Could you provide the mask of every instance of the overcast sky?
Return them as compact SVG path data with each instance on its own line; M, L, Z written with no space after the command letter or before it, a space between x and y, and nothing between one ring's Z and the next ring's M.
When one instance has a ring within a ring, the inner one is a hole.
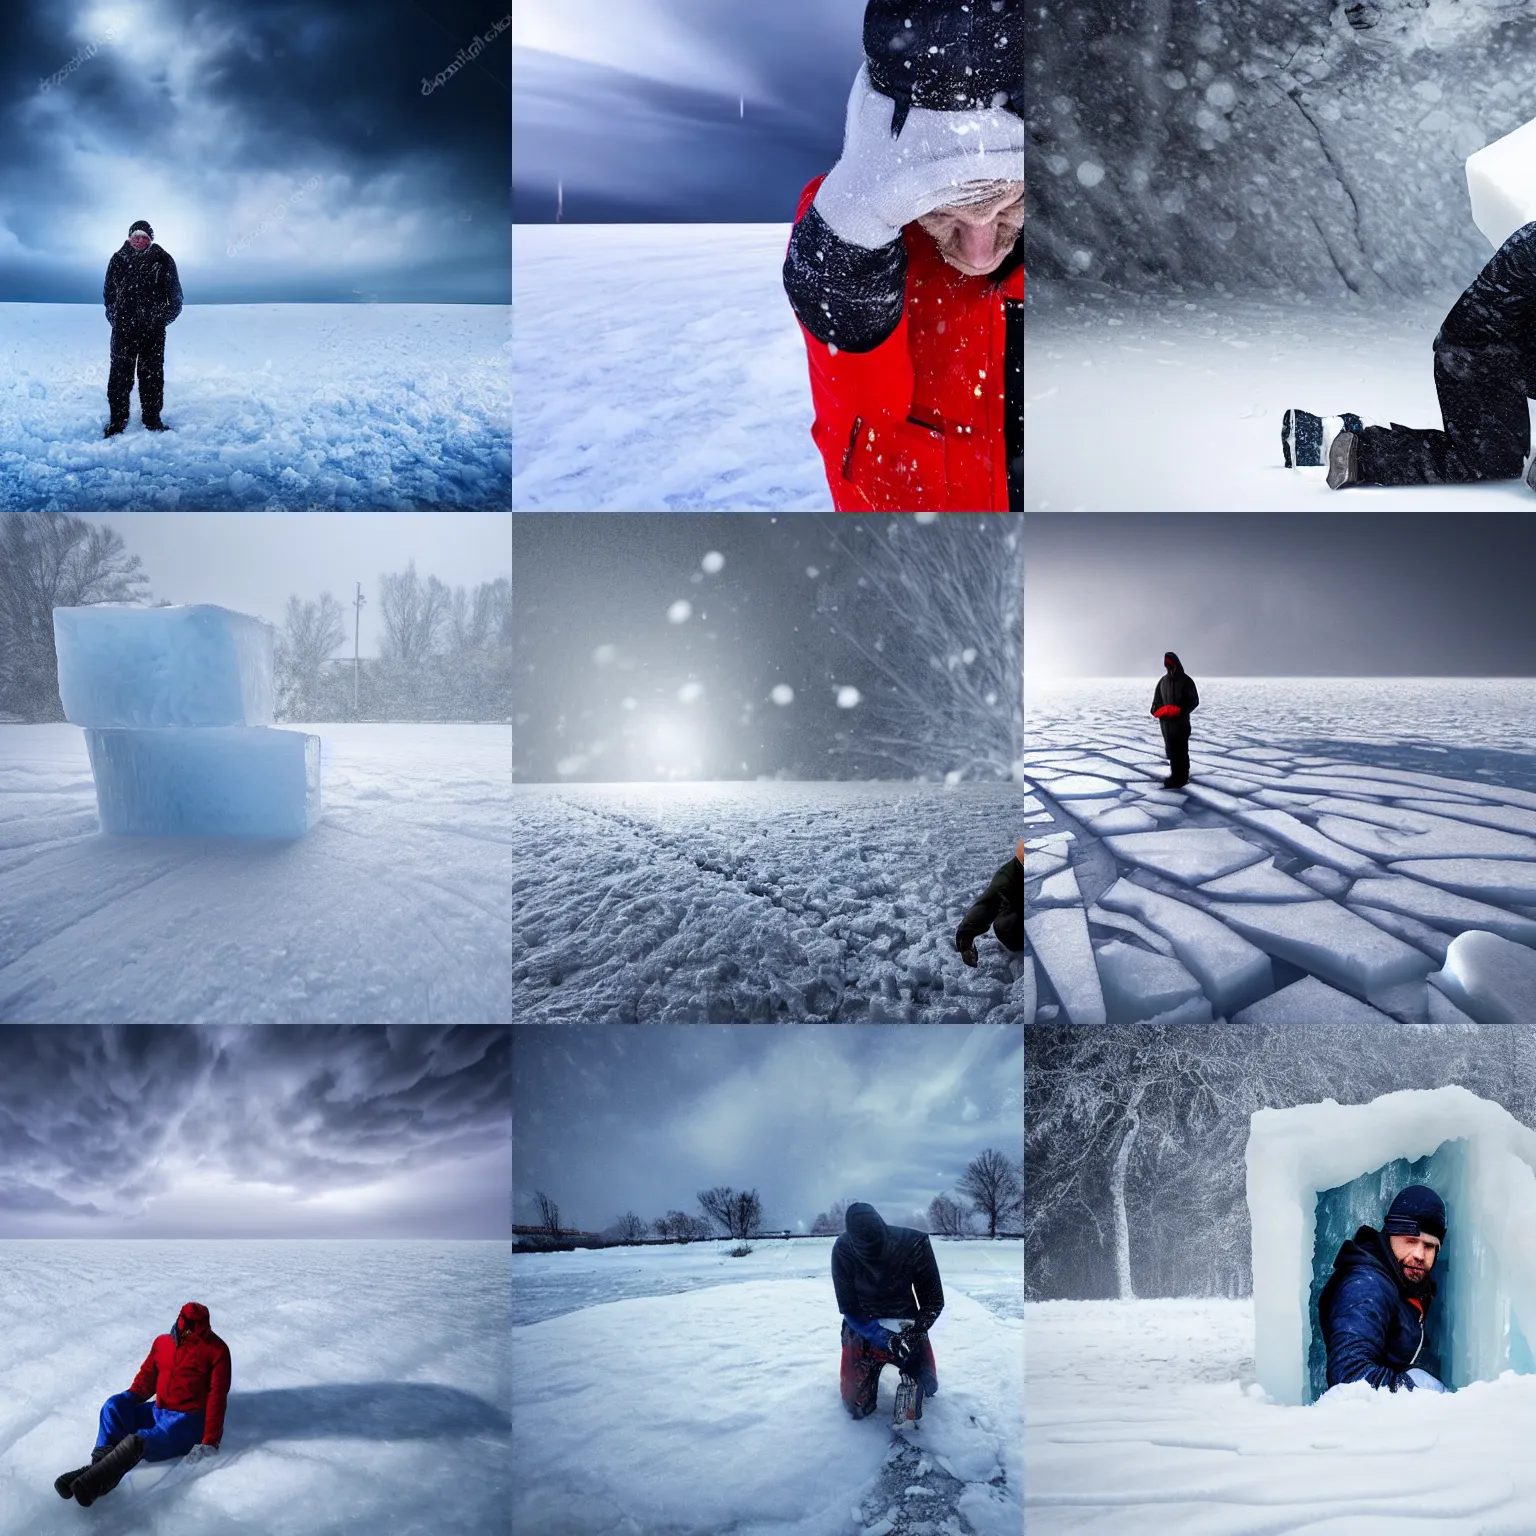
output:
M565 222L790 222L798 195L810 177L829 170L840 153L847 98L862 59L863 0L777 0L773 5L725 3L721 0L519 0L513 8L513 221L552 222L561 188Z
M719 1184L759 1189L768 1228L808 1231L816 1215L839 1198L870 1201L888 1221L904 1224L936 1195L953 1189L967 1162L988 1146L1022 1157L1023 1026L524 1026L513 1031L514 1179L516 1220L529 1223L534 1190L543 1190L560 1204L563 1224L596 1231L629 1208L648 1220L675 1208L697 1213L696 1191Z
M0 1237L170 1238L497 1238L505 1236L510 1185L509 1030L481 1028L266 1028L14 1026L0 1029Z
M1196 676L1536 676L1536 627L1530 586L1536 565L1536 518L1503 514L1354 514L1342 509L1332 514L1031 514L1026 521L1025 677L1157 675L1164 650L1173 649Z
M327 300L508 303L510 33L508 0L258 0L209 5L203 0L9 0L0 10L0 300L100 302L103 273L133 219L146 218L179 265L186 303ZM435 78L473 47L478 53L439 86Z
M212 603L255 615L281 626L288 596L293 592L310 601L326 589L344 605L346 622L346 655L351 653L354 583L361 580L365 600L361 615L361 654L377 655L380 632L378 578L381 573L401 570L414 558L419 575L470 588L511 574L510 513L429 513L177 513L85 514L86 521L109 526L120 534L129 553L140 555L153 597L179 604Z

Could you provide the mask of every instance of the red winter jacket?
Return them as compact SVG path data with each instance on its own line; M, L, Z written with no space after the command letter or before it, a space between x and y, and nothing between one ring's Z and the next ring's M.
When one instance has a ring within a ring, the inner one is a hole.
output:
M181 1310L173 1333L157 1337L129 1392L142 1400L156 1399L161 1407L176 1412L202 1412L205 1416L203 1443L216 1447L220 1444L231 1377L231 1357L226 1343L211 1331L208 1308L198 1303L187 1303Z
M907 264L902 316L894 332L871 351L856 353L829 347L801 325L808 353L815 418L812 432L825 464L834 505L838 511L1005 511L1009 509L1007 414L1014 407L1020 419L1012 431L1022 457L1022 331L1023 269L1019 266L1002 281L965 275L945 263L933 239L915 222L903 230ZM1014 365L1021 377L1012 402L1006 385L1010 301L1017 305ZM817 177L804 189L797 208L796 223L805 216L824 177Z

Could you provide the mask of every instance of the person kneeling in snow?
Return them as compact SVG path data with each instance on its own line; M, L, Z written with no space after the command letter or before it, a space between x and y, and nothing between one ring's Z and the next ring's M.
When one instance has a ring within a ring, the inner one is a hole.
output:
M975 946L976 939L990 928L1001 944L1010 951L1021 952L1023 948L1023 878L1024 840L1019 838L1014 855L998 870L979 898L966 912L956 933L955 945L966 965L974 967L980 962Z
M1364 1225L1339 1249L1332 1274L1319 1296L1318 1311L1326 1346L1329 1387L1362 1380L1374 1388L1447 1390L1439 1379L1439 1361L1426 1347L1426 1321L1436 1288L1429 1276L1446 1233L1445 1207L1439 1196L1426 1186L1412 1185L1398 1193L1380 1230Z
M184 1456L191 1464L219 1450L231 1377L230 1350L211 1329L208 1308L192 1301L182 1307L171 1333L156 1338L130 1389L107 1399L101 1410L97 1443L89 1465L61 1475L54 1485L60 1496L86 1506L115 1487L139 1461L158 1462Z
M944 1307L942 1284L928 1235L910 1228L888 1226L871 1205L857 1201L845 1210L845 1233L836 1240L830 1260L836 1301L843 1318L840 1386L842 1401L855 1420L875 1412L880 1372L885 1364L892 1364L918 1382L915 1417L920 1419L922 1396L937 1393L936 1363L927 1334ZM913 1319L915 1327L898 1332L885 1324Z
M827 175L815 178L802 192L783 270L784 287L805 335L815 416L811 434L823 458L834 505L838 511L997 511L1022 509L1023 441L1024 1L869 0L862 29L866 57L849 98L842 156Z

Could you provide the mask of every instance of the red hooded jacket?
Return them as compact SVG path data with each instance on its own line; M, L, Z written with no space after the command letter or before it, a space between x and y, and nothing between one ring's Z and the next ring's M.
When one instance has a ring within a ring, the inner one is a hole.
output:
M919 223L903 230L907 268L902 316L894 332L872 351L855 353L829 347L801 326L808 354L815 419L811 432L824 461L835 508L840 511L1008 511L1008 301L1018 304L1017 325L1022 336L1023 268L1016 268L1001 283L950 268ZM825 177L817 177L803 190L795 220L803 219ZM1021 446L1022 422L1013 427ZM1022 418L1022 395L1015 406Z
M203 1443L217 1447L221 1440L231 1376L231 1357L226 1343L211 1331L209 1310L199 1303L187 1303L181 1310L172 1333L158 1336L128 1391L142 1400L156 1399L161 1407L176 1412L202 1412L205 1416Z

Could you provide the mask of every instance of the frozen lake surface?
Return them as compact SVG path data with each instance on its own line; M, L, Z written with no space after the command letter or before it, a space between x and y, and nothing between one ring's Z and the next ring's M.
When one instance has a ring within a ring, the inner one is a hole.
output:
M1369 511L1534 510L1536 501L1521 479L1465 486L1327 489L1324 468L1286 470L1279 436L1285 410L1298 407L1324 415L1352 411L1369 421L1435 429L1442 422L1432 376L1431 343L1457 292L1383 305L1260 300L1205 294L1157 298L1090 291L1086 285L1032 282L1027 291L1025 511L1153 511L1242 510Z
M513 793L513 820L521 856L515 882L513 996L518 1022L1017 1022L1024 1017L1025 965L988 935L979 942L980 966L967 969L953 945L959 919L1015 848L1022 795L1018 784L715 782L680 784L518 785Z
M420 1536L484 1536L505 1531L512 1488L506 1244L497 1242L61 1241L0 1242L0 1275L7 1311L0 1337L0 1536L64 1536L82 1529L83 1511L55 1494L53 1478L89 1459L101 1403L129 1384L157 1334L168 1332L183 1301L201 1300L232 1354L232 1384L221 1450L194 1469L177 1462L136 1468L91 1517L115 1536Z
M0 725L0 1022L511 1022L511 739L508 725L308 725L322 740L322 821L295 843L238 843L195 838L111 837L99 833L93 780L80 727L60 725Z
M1088 680L1031 688L1028 700L1026 891L1026 1016L1079 1023L1198 1022L1227 1018L1239 1023L1527 1022L1536 1015L1536 756L1528 747L1536 684L1521 680L1201 679L1201 706L1193 718L1192 781L1183 791L1162 788L1167 769L1156 722L1147 714L1154 680Z

